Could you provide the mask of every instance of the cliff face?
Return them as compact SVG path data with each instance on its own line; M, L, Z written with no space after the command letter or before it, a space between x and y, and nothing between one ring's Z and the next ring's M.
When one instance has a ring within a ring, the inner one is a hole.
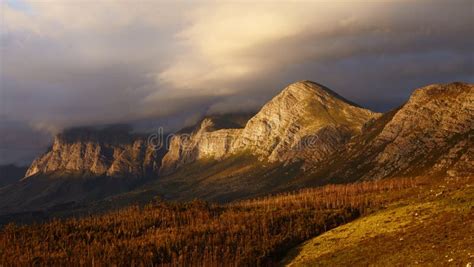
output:
M266 160L273 162L278 161L285 161L296 158L311 160L319 160L331 153L348 140L354 135L360 133L362 127L368 120L378 117L378 114L354 105L323 86L309 81L304 81L291 84L262 108L259 113L249 121L234 145L234 151L246 149Z
M365 178L383 176L399 169L410 168L429 168L433 167L432 171L452 169L453 164L461 164L470 158L470 165L473 166L472 155L472 147L474 124L474 85L460 83L455 83L444 85L433 85L416 90L409 100L385 127L375 141L375 145L386 144L383 150L377 155L376 160L378 167L367 173Z
M225 129L215 130L213 119L207 119L202 122L198 130L190 135L179 135L172 139L168 154L164 158L161 170L162 174L170 173L178 167L202 158L220 159L246 151L256 156L261 160L272 162L285 162L297 160L303 160L320 161L343 145L354 135L359 134L363 125L369 120L378 117L378 114L356 106L321 85L308 81L303 81L292 84L286 88L263 107L255 116L250 119L243 129Z
M474 155L473 151L474 131L474 85L465 83L442 84L432 85L418 89L414 92L407 103L399 109L389 114L384 115L383 121L377 122L360 137L347 147L341 155L352 167L348 166L338 167L335 176L368 179L374 179L398 175L433 174L453 174L457 172L474 173Z
M130 134L127 129L85 130L69 130L57 136L49 151L34 161L27 172L29 178L0 188L0 212L49 207L56 204L95 200L126 191L124 203L130 203L141 197L148 201L147 197L159 195L171 199L189 200L196 197L224 201L322 184L401 176L428 175L472 175L474 168L474 90L473 84L459 83L432 85L416 90L406 104L397 109L382 115L358 107L326 88L313 82L304 81L290 85L270 101L254 116L213 116L202 120L196 127L181 131L173 137L168 145L169 151L154 151L153 146L147 144L145 137ZM152 177L161 176L151 181L132 178ZM203 159L212 159L217 161L202 161L195 164L191 163ZM88 176L92 179L67 179ZM49 179L57 176L65 179Z
M286 164L296 161L304 161L303 167L326 177L349 179L374 179L398 175L407 175L422 171L432 173L473 171L474 101L473 85L462 83L429 86L416 90L405 105L394 111L383 115L358 107L321 85L307 81L301 81L290 85L270 101L254 116L212 116L201 121L196 127L173 136L168 145L168 151L163 158L141 137L133 136L120 129L100 131L81 130L69 131L57 136L50 151L35 160L28 170L26 176L59 172L70 172L82 175L136 178L170 174L184 165L203 159L222 160L241 153L249 153L265 162Z
M142 178L155 172L156 173L160 163L153 147L148 145L145 138L132 136L125 132L90 130L92 129L73 129L66 132L55 137L53 144L49 151L34 161L26 173L26 177L38 174L51 174L57 172L62 172L75 173L80 175L120 177Z
M206 158L221 159L229 155L231 151L232 145L237 137L240 133L242 129L218 129L216 126L216 122L211 118L206 118L201 122L196 130L188 134L180 134L172 137L169 146L168 151L163 159L160 171L161 174L168 174L182 166L200 159Z

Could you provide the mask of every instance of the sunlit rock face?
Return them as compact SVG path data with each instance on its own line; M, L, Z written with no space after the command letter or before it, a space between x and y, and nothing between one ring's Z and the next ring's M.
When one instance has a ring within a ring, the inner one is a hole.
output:
M466 163L472 167L474 163L472 151L474 123L474 85L459 83L453 83L446 85L432 85L416 90L405 105L395 114L392 120L388 123L375 141L376 145L387 143L381 153L377 156L376 161L380 167L373 170L365 176L369 177L378 177L398 169L420 167L424 165L432 165L435 169L457 169Z
M172 172L181 166L195 161L199 159L211 158L214 159L221 159L229 155L233 144L238 135L241 133L242 129L218 129L215 121L210 118L206 118L201 122L196 130L188 134L179 134L171 138L168 151L163 159L160 171L161 174L167 174Z
M378 116L378 114L356 106L323 86L309 81L302 81L290 85L263 107L258 114L249 121L234 145L234 151L246 149L263 159L270 161L284 161L295 158L311 159L317 160L333 152L339 145L343 144L353 135L359 133L363 125L369 120Z
M309 81L302 81L290 85L271 100L254 116L239 114L208 117L199 122L192 130L178 133L168 140L166 153L163 158L147 142L145 137L133 135L124 130L103 131L81 130L67 131L57 136L50 150L34 161L27 172L27 176L59 172L73 172L83 175L129 177L135 178L170 174L185 165L200 160L221 160L241 153L252 154L261 161L274 162L285 164L297 161L303 162L302 167L315 172L327 166L324 176L357 179L374 179L399 175L410 175L418 173L473 173L474 92L473 85L464 83L428 86L415 91L407 103L398 109L383 115L362 108L350 102L323 86Z
M217 130L212 119L206 119L202 121L197 131L189 135L180 135L173 138L170 145L169 151L163 160L161 174L170 173L178 167L202 158L221 159L238 153L247 152L256 156L261 160L273 162L284 162L298 160L320 160L336 150L354 135L360 133L362 127L368 120L376 118L380 115L356 106L321 85L308 81L302 81L290 85L270 101L254 116L248 121L243 129L221 129Z
M187 199L195 197L224 200L253 196L310 186L403 176L450 177L465 177L474 174L474 88L472 84L460 83L433 85L416 90L405 105L382 115L360 108L322 86L312 82L304 81L290 85L270 101L254 116L241 114L213 116L204 119L191 129L183 129L166 142L165 149L156 151L153 142L149 145L146 137L130 133L130 129L72 129L58 135L48 151L33 162L24 180L0 188L0 209L9 212L53 207L58 204L96 200L127 191L127 201L135 201L137 196L163 195L170 199Z
M156 157L155 148L146 143L146 138L133 136L124 131L115 129L100 131L93 129L72 129L56 136L50 150L35 160L31 165L26 174L26 177L38 174L50 174L58 171L81 175L141 178L156 172L159 167L159 161Z
M474 173L474 85L465 83L453 83L449 84L436 84L417 89L412 95L407 103L394 112L386 122L382 123L356 143L349 145L344 155L347 162L357 162L352 168L344 167L344 174L338 172L337 176L354 177L359 177L363 179L374 179L395 176L426 174L439 174Z

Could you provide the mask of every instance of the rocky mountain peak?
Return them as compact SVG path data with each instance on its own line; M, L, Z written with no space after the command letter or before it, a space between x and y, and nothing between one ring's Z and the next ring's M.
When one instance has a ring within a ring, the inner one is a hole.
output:
M155 156L153 147L147 144L146 138L131 134L131 129L125 125L112 126L99 129L83 127L66 130L55 138L52 148L46 154L35 160L27 172L27 176L57 172L70 172L87 173L97 176L122 176L143 177L150 173L155 176L159 167L161 173L170 173L180 166L204 158L222 159L244 151L249 151L262 160L284 162L292 160L317 161L332 153L347 142L351 137L359 133L365 123L379 115L350 102L324 86L310 81L301 81L289 85L270 101L256 114L235 114L213 115L204 118L194 126L182 130L171 139L168 151L162 160Z
M394 115L392 119L385 127L378 138L379 142L390 142L376 159L381 163L385 163L387 170L391 167L396 168L400 164L413 167L412 161L418 161L416 165L420 170L422 166L433 166L433 170L437 168L450 168L450 164L462 164L466 160L459 160L464 156L472 160L473 155L472 146L468 145L474 137L474 85L465 83L452 83L448 84L437 84L417 89L412 95L407 103ZM443 157L451 157L449 164L445 164L449 160L445 159L443 164L439 164ZM421 154L427 156L419 158ZM473 165L471 160L470 165Z
M203 119L194 132L190 135L175 136L171 142L170 150L164 157L160 173L169 173L180 166L202 158L209 158L220 159L234 155L240 152L247 151L253 154L262 160L273 162L277 161L284 162L291 160L320 160L333 152L353 136L361 131L363 125L369 120L380 115L356 106L322 85L309 81L300 81L290 85L266 104L262 108L257 114L248 120L244 127L230 127L229 116L224 119L209 118ZM225 128L217 127L225 124Z
M67 129L54 137L53 144L47 152L35 160L28 169L24 178L35 175L49 175L53 174L62 175L93 176L126 176L138 178L142 178L157 170L160 163L156 156L154 147L149 145L145 137L131 134L129 126L111 126L100 129L89 127L84 127Z
M329 146L324 148L325 152L311 151L318 158L332 152L331 146L337 148L336 143L343 143L354 134L358 133L367 121L378 116L378 114L354 105L322 85L308 81L302 81L291 84L271 100L248 122L235 146L239 148L249 148L258 155L271 161L284 161L299 154L306 154L308 147L304 144L313 140L316 144L322 136L318 134L325 132L324 136L330 136L335 137ZM311 147L312 150L319 148ZM333 133L327 135L328 131Z
M199 125L198 131L196 132L208 132L216 130L216 123L210 118L204 118Z
M317 100L322 104L329 104L335 101L342 101L348 104L359 107L358 105L346 99L330 89L325 86L315 82L307 80L303 80L291 84L284 89L280 94L283 97L288 96L292 96L302 101L306 99L311 98Z
M267 192L333 183L401 176L461 176L474 174L474 85L465 83L435 84L415 90L409 101L399 108L381 115L355 105L323 86L309 81L302 81L290 85L266 104L253 116L242 116L238 114L214 115L204 118L195 125L174 135L168 145L169 150L157 155L144 136L132 135L124 129L107 130L77 129L59 134L49 151L35 160L28 170L27 175L23 182L8 185L0 192L2 207L9 207L11 203L25 203L25 207L47 203L83 199L84 195L92 196L90 184L98 187L97 192L114 187L82 179L48 179L52 177L70 178L74 172L79 177L97 177L96 181L110 181L113 185L122 180L135 184L143 181L139 179L115 179L115 177L135 178L162 175L148 185L169 198L218 197L224 199L254 195ZM72 191L70 186L72 182L80 182ZM187 164L203 160L198 164L182 168ZM145 193L141 188L134 192ZM81 193L70 196L73 191Z
M398 109L386 114L382 121L377 122L378 126L364 134L349 147L348 154L343 155L341 161L350 162L356 166L340 168L347 172L343 174L338 173L337 176L367 179L373 179L399 175L409 175L443 173L474 173L474 149L472 145L474 138L474 85L465 83L450 83L448 84L434 84L415 90L407 103Z
M245 114L229 114L225 115L215 115L204 118L194 126L184 131L180 131L170 139L169 150L163 158L159 174L168 174L174 171L181 166L195 161L201 159L208 158L220 159L231 155L232 145L237 137L241 132L243 127L248 119L249 115Z
M177 134L189 134L194 133L200 130L213 131L223 129L235 129L244 128L247 122L254 114L250 112L246 112L244 113L237 113L217 114L207 115L195 124L191 126L184 128L177 132Z
M443 104L449 102L453 104L458 103L468 107L473 104L474 96L474 86L473 84L458 82L452 82L454 83L440 84L435 84L423 87L416 89L412 95L406 105L422 105L429 106L433 104L440 107L444 109L451 109ZM456 112L455 110L452 112Z

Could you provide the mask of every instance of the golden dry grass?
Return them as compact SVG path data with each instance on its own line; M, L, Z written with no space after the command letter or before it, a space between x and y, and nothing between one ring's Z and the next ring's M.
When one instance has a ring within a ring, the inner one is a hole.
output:
M411 265L432 266L464 266L474 262L474 206L474 179L464 178L451 178L442 180L418 189L401 200L391 203L384 209L331 230L302 244L292 250L284 261L286 265L295 266L407 266Z

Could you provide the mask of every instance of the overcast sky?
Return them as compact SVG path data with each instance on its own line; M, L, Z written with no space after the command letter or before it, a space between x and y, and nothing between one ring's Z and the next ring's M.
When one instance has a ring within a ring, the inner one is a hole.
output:
M175 127L194 121L204 114L255 110L291 82L306 79L321 83L354 102L377 111L386 111L403 103L415 88L429 84L456 81L474 82L474 6L473 1L284 1L235 1L230 3L207 1L99 1L8 1L2 0L0 34L1 63L0 120L0 164L11 162L26 163L43 150L53 134L72 126L130 122L140 125L165 125Z

